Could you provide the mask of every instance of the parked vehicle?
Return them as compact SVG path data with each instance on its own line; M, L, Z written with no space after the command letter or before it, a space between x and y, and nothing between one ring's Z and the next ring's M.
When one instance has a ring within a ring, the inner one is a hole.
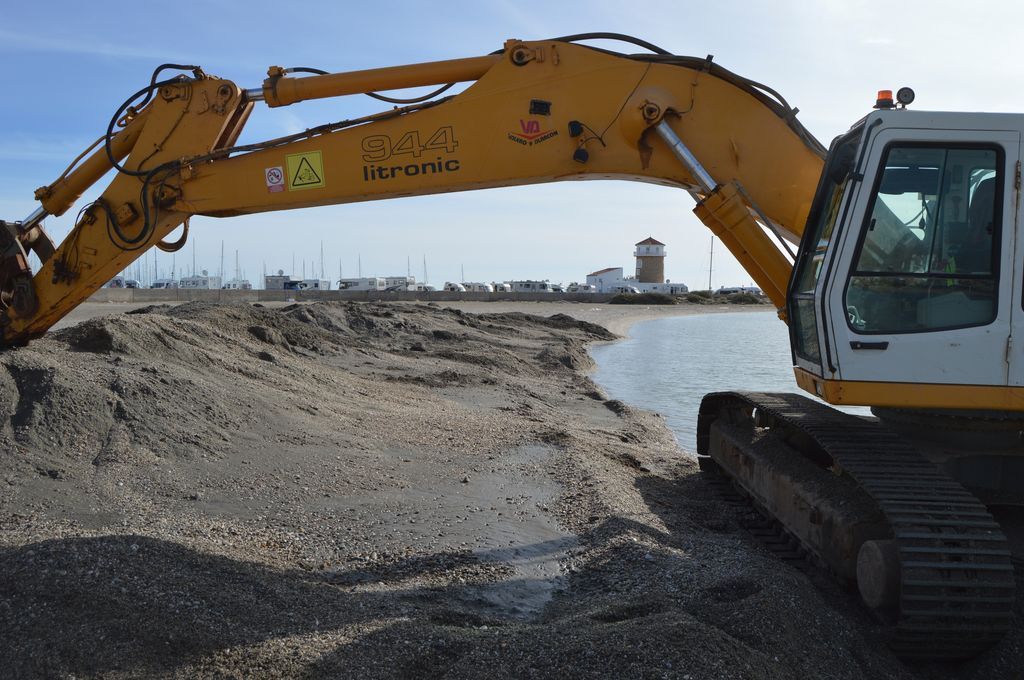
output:
M551 292L551 284L547 281L522 280L524 281L511 281L510 283L512 292L542 292L546 293Z
M753 286L734 286L730 287L722 286L714 292L714 295L729 295L739 293L748 293L756 295L763 295L762 291L759 287Z
M467 292L494 292L494 286L488 283L474 282L464 282L463 285Z
M127 278L120 276L116 276L108 282L108 284L104 287L111 288L116 288L133 289L142 287L138 280Z
M338 290L365 291L383 291L389 288L386 279L382 277L363 277L365 278L341 279L338 282Z
M589 284L580 284L575 282L568 285L566 292L571 293L598 293L598 289L596 286Z

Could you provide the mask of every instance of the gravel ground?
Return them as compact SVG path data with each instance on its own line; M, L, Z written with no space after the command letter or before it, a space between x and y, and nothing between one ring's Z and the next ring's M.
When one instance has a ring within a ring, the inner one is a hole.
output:
M543 317L513 312L474 314L433 305L333 303L274 307L190 303L92 319L0 357L0 673L3 677L704 678L1022 678L1024 637L1019 619L1005 642L984 657L958 666L906 667L885 649L881 629L846 591L776 560L740 528L732 508L714 494L677 446L661 418L606 398L590 380L586 344L615 338L606 328L559 314Z

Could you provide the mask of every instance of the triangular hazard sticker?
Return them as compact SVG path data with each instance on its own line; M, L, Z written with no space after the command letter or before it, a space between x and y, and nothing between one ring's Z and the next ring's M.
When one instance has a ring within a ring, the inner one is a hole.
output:
M298 187L312 185L317 185L322 184L322 180L309 161L307 157L302 157L291 182L292 186Z
M305 190L325 187L323 159L320 150L289 154L285 158L287 185L287 190Z

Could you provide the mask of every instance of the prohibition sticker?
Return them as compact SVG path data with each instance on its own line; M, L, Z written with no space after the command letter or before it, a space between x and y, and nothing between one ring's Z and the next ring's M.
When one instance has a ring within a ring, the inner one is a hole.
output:
M271 193L281 192L285 190L284 172L282 167L277 167L265 168L265 175L267 190Z
M321 188L325 186L322 158L320 150L302 153L286 155L287 175L287 190L296 190Z

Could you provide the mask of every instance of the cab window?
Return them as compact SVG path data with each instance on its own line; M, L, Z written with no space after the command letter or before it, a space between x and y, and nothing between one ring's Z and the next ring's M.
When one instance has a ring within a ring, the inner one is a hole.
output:
M983 325L994 322L997 306L1000 219L1002 199L1002 152L996 147L982 147L918 145L892 145L886 151L882 173L877 180L845 296L848 323L853 330L862 333L911 333Z
M821 349L818 341L815 290L823 266L825 255L839 224L841 208L856 154L862 136L862 126L858 126L845 135L833 140L812 206L791 281L789 307L791 339L795 356L816 364L821 364Z

